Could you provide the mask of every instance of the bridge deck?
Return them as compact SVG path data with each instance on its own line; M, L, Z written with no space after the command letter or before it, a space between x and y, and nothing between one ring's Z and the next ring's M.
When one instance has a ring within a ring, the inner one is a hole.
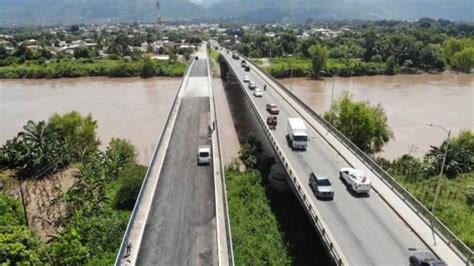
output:
M359 196L348 191L345 184L338 178L338 170L349 165L312 127L308 125L310 140L307 152L292 151L287 142L287 117L301 117L287 101L271 87L267 85L267 89L262 98L256 98L250 94L251 101L257 108L259 113L266 118L265 104L270 103L276 103L281 110L278 116L279 124L273 134L284 154L293 167L301 184L312 205L316 206L348 263L352 265L407 265L410 253L409 248L426 249L428 248L374 191L365 196ZM308 184L309 175L311 171L322 173L332 180L335 191L335 197L333 201L321 201L316 199ZM229 54L224 54L241 82L244 75L248 75L261 89L266 82L256 73L254 68L249 72L245 72L240 66L240 60L233 60ZM252 92L245 87L247 94Z
M207 60L198 60L194 65L190 73L188 84L182 93L182 100L164 162L161 170L160 179L155 193L143 236L138 257L137 264L142 265L217 265L218 261L217 256L214 183L212 166L197 166L197 145L211 144L208 130L210 114L209 96L207 78Z

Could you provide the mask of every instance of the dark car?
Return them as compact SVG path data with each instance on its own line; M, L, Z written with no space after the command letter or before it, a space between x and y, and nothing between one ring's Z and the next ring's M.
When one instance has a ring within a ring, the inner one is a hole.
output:
M326 199L333 199L334 197L334 190L331 183L328 178L325 177L319 174L312 173L310 174L309 183L310 187L311 187L315 194L317 198Z
M409 262L411 266L446 266L447 264L443 261L437 258L435 255L428 251L417 251L412 254L409 258Z
M280 110L276 104L266 104L266 110L271 114L275 114L275 115L279 114Z
M246 64L246 60L242 60L241 63L242 64Z
M247 65L246 65L244 70L248 72L250 71L250 67Z
M239 55L235 53L233 53L232 58L236 60L240 59Z

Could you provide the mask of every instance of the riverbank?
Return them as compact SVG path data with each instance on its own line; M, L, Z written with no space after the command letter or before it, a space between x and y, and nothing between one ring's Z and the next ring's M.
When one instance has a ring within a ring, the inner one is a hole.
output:
M90 59L81 59L75 60L71 59L53 60L49 62L42 62L38 60L34 60L28 61L22 64L17 64L0 67L0 79L18 79L22 78L35 79L50 79L68 77L103 76L112 77L130 77L147 76L145 77L159 76L179 77L183 75L186 68L186 64L178 61L174 62L167 60L163 61L144 58L145 59L133 60Z
M331 58L327 60L326 66L320 74L324 77L346 77L365 76L386 75L386 71L387 67L385 62L365 62L359 59L333 59ZM305 77L310 77L312 73L312 64L310 58L294 57L280 57L268 59L256 58L252 59L252 61L276 78ZM420 74L427 73L434 74L443 73L443 71L432 70L427 72L417 68L409 66L400 66L394 75L403 74ZM444 72L459 74L462 72L445 70Z
M0 143L4 144L7 139L11 139L29 119L36 121L45 120L56 112L63 114L75 109L83 115L91 113L98 122L99 126L97 133L102 142L100 148L104 149L113 136L130 140L137 148L139 164L147 165L152 155L160 133L164 125L172 103L181 82L181 78L168 78L158 77L145 79L137 78L82 77L80 78L67 78L51 80L34 80L30 79L18 80L0 80L0 120L3 124L0 128Z

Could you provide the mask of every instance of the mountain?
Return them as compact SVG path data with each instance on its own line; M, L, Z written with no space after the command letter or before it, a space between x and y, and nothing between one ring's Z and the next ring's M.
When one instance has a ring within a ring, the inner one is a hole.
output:
M88 23L114 21L123 21L127 22L138 21L154 21L156 17L156 7L155 0L0 0L0 25L9 25L16 24L20 25L31 24L38 25ZM187 0L160 0L162 18L165 20L174 20L197 19L207 17L207 10L202 6L192 3Z
M221 14L221 17L229 19L259 21L304 21L309 18L314 19L367 19L371 20L390 19L417 19L422 17L443 18L453 20L461 20L474 21L474 0L222 0L209 8L210 14Z
M373 20L386 19L417 19L421 17L443 18L457 21L461 20L474 21L474 0L160 0L163 20L197 20L262 21L305 21L310 18L315 20L336 19L369 19ZM115 21L154 21L156 15L155 0L0 0L0 25L45 24L65 24Z

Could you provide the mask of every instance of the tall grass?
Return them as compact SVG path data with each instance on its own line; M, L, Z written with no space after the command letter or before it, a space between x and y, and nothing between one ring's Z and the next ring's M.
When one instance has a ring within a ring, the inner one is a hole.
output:
M47 63L42 64L36 61L32 61L19 65L13 65L4 67L0 67L0 78L8 79L29 78L37 79L44 78L78 77L89 76L127 77L143 75L143 60L135 61L115 60L103 59L99 60L95 59L80 59L78 60L64 60ZM154 61L154 76L182 76L186 68L185 64L180 62L158 61Z

